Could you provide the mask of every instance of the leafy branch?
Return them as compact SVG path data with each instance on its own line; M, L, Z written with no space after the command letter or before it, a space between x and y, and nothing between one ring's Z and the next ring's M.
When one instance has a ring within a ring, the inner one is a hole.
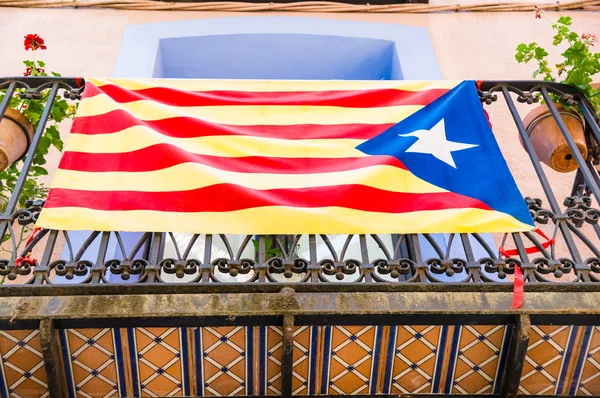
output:
M563 58L562 62L551 66L547 59L549 52L536 42L519 44L516 49L515 59L520 63L536 62L538 68L533 72L532 77L542 76L544 81L563 83L580 89L591 102L596 112L600 112L600 89L596 89L591 85L593 76L600 72L600 53L591 50L598 41L597 37L591 33L578 34L571 30L572 18L564 15L551 25L555 33L553 39L553 46L557 47L563 45L568 47L560 54ZM541 19L542 11L538 9L535 17Z

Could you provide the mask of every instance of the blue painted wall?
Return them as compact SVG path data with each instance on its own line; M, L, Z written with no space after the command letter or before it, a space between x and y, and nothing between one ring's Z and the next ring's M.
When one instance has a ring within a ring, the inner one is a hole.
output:
M152 77L243 78L330 79L357 79L376 80L387 79L432 80L441 79L433 50L426 28L413 26L332 19L268 16L261 16L162 22L128 26L124 32L113 76L137 78Z
M402 80L402 74L394 41L378 39L307 34L234 34L232 35L210 35L160 39L153 77L178 78L245 79L309 79L378 80Z

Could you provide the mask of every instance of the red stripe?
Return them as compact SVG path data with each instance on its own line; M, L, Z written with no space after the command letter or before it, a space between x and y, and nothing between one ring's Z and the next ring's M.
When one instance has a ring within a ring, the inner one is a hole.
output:
M122 153L102 153L64 152L59 168L65 170L96 172L142 172L158 170L185 163L196 163L227 171L249 173L298 174L333 172L351 170L377 165L387 165L407 169L396 157L380 155L375 156L351 158L289 158L267 157L241 157L235 158L194 154L169 144L158 144L135 151Z
M125 103L142 100L148 100L172 106L215 106L238 105L295 105L332 106L356 108L364 108L409 105L427 105L446 93L449 89L433 89L417 91L407 91L396 89L381 89L332 91L278 92L217 91L187 91L163 87L156 87L137 90L128 90L119 86L110 84L99 87L88 83L85 92L85 97L91 97L104 93L117 103Z
M194 190L169 192L107 191L85 191L65 189L53 189L45 206L46 208L67 207L77 207L109 211L149 210L165 212L222 212L269 206L285 206L301 208L316 208L333 206L375 212L397 213L458 208L476 208L490 210L488 206L478 200L449 192L421 194L392 192L361 185L349 185L288 189L256 190L232 184L218 184Z
M329 139L338 138L367 140L376 136L395 124L353 124L331 125L264 125L240 126L219 124L189 117L177 117L152 121L146 121L140 120L123 110L115 110L105 114L94 116L75 118L71 132L73 134L80 134L93 135L114 133L135 126L145 126L165 136L184 138L212 136L252 136L272 138L297 139Z

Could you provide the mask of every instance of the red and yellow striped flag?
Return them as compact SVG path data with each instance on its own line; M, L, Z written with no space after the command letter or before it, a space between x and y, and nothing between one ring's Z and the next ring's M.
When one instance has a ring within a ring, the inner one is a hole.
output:
M370 154L357 148L447 94L461 82L241 81L87 79L84 94L46 204L38 222L39 226L55 229L258 234L325 233L493 232L531 229L527 222L504 211L498 211L480 198L467 196L421 178L395 156Z

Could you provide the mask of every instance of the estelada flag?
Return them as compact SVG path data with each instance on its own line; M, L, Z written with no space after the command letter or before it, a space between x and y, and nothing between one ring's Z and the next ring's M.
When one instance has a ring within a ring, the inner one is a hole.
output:
M501 154L480 103L475 82L355 81L296 81L87 79L85 91L38 226L52 229L254 234L514 232L532 230L532 219Z

